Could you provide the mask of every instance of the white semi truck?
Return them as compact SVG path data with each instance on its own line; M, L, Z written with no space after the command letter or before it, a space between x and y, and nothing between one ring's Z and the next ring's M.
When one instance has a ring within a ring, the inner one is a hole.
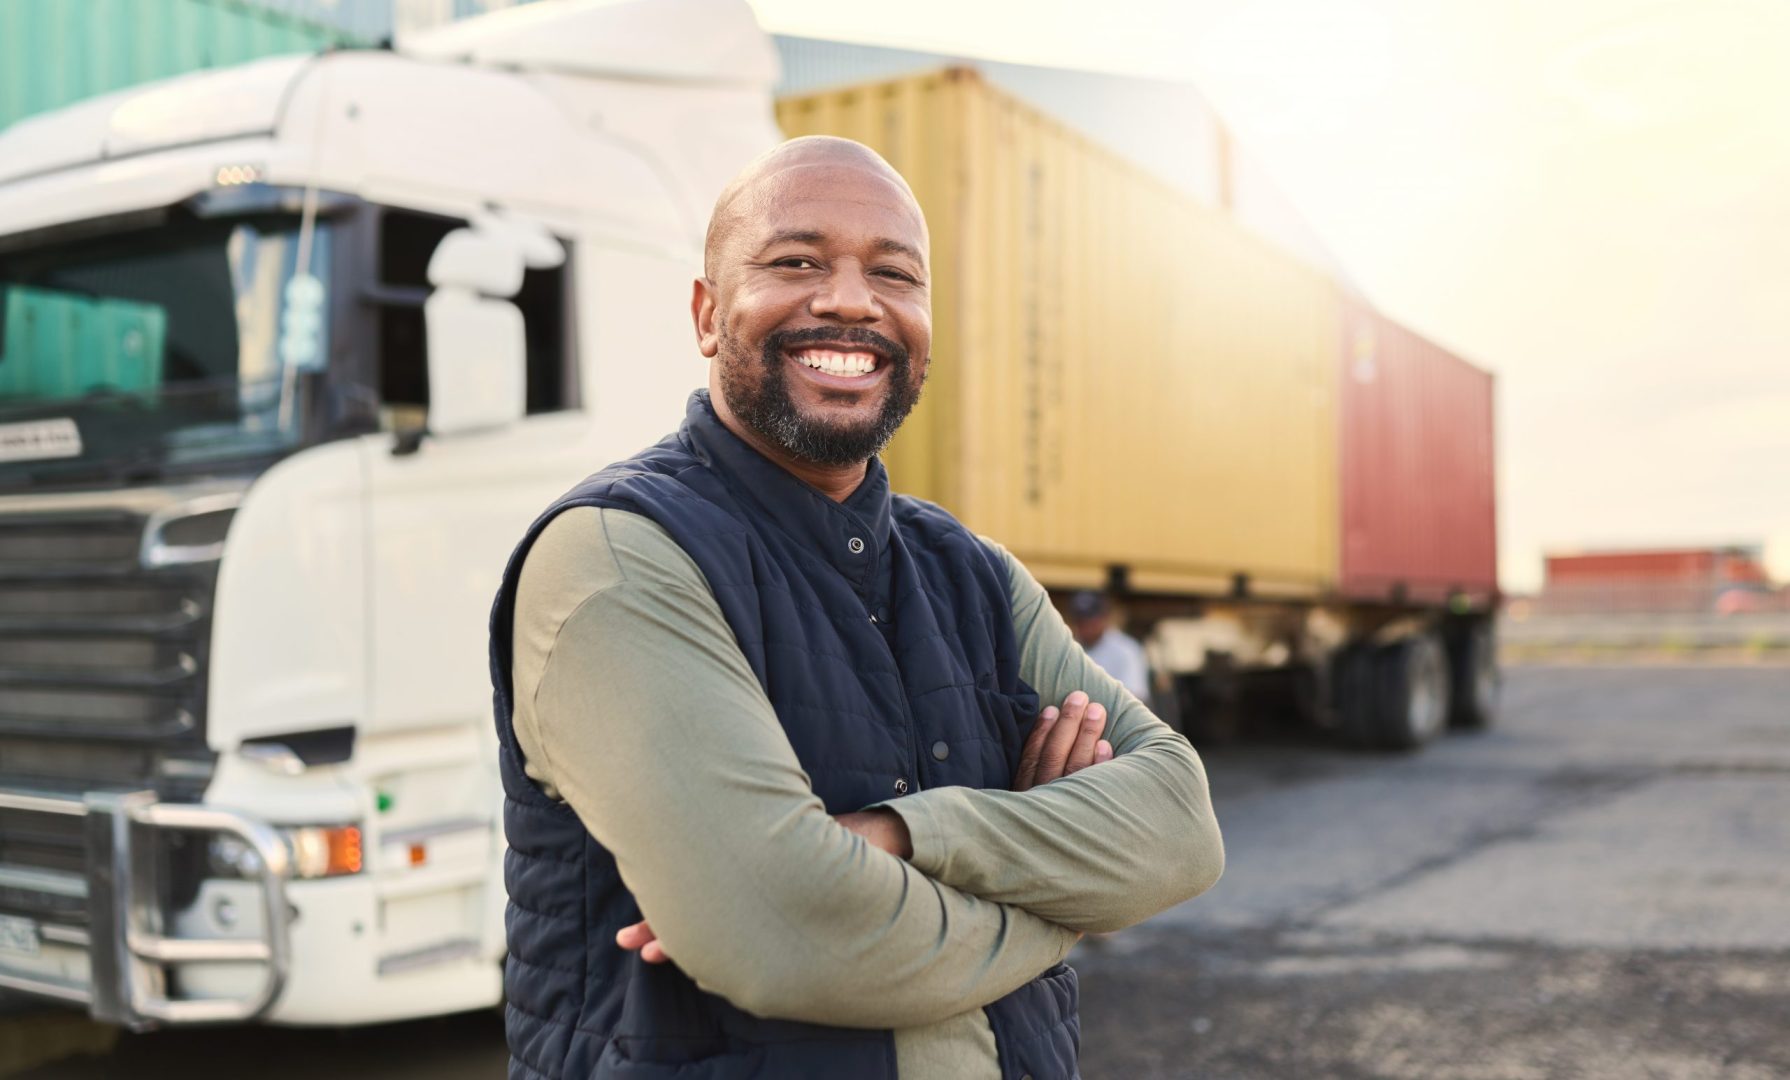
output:
M580 477L675 427L688 391L703 381L686 307L708 210L727 177L779 137L771 114L776 55L742 0L577 1L521 7L439 30L397 48L278 58L144 86L31 119L0 132L0 990L81 1004L101 1019L135 1027L256 1019L289 1024L358 1024L482 1007L500 1000L503 838L485 643L485 620L505 557L533 514Z

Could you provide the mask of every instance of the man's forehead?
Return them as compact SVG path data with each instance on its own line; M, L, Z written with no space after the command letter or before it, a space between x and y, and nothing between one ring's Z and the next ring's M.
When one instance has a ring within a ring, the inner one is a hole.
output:
M900 238L920 244L924 243L925 227L922 212L900 180L862 166L831 163L795 164L764 176L753 194L752 230L768 236L798 228L830 233L856 232L868 227L880 230L898 229L909 235Z
M716 258L731 252L729 261L759 250L776 235L802 232L834 237L894 241L896 247L918 251L923 261L928 242L925 220L904 179L867 145L829 136L808 136L782 144L742 170L718 198L705 241L705 274L717 270Z

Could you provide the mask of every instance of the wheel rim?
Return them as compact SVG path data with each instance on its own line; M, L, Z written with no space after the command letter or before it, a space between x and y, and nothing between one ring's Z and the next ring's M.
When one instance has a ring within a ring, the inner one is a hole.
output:
M1488 634L1482 632L1474 636L1474 691L1476 707L1480 717L1488 717L1495 708L1497 691L1497 667L1494 651Z
M1414 645L1410 662L1407 720L1408 729L1417 742L1425 741L1439 731L1445 719L1446 690L1442 683L1438 650L1426 643Z

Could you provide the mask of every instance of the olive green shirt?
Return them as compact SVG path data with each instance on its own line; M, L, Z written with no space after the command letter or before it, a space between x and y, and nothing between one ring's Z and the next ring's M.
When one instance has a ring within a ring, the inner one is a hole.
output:
M1223 852L1202 766L1189 744L1086 658L1039 584L1005 551L1023 679L1051 703L1080 688L1106 707L1114 760L1024 793L951 787L923 790L883 805L901 815L913 837L910 861L890 856L838 825L824 810L698 566L658 525L635 513L586 507L564 511L543 531L525 560L517 592L513 647L514 728L532 779L569 805L608 850L671 960L702 987L757 1015L832 1025L894 1029L901 1077L999 1080L995 1041L982 1009L1063 959L1082 932L1126 927L1210 887L1222 870Z

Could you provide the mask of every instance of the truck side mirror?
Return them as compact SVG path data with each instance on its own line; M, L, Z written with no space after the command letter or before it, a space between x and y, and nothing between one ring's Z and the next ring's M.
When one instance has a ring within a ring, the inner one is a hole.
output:
M424 304L429 391L428 432L437 437L502 427L520 420L526 413L526 344L523 316L508 299L521 289L525 267L524 253L504 237L463 228L447 235L433 253L426 273L434 289Z

